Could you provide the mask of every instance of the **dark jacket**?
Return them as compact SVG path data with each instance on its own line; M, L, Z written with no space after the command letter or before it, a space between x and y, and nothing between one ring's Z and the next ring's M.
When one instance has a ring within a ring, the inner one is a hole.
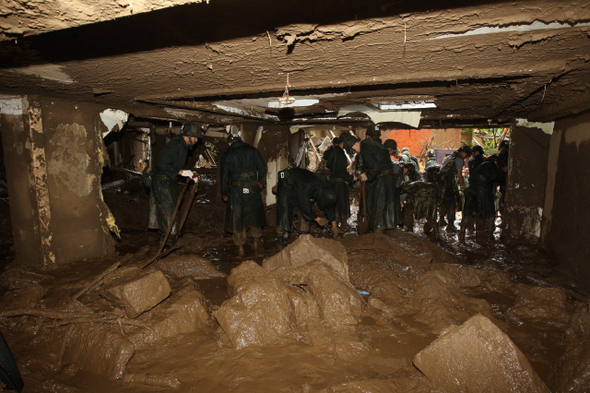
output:
M368 218L369 228L373 230L385 230L397 227L397 221L399 214L399 190L396 186L398 176L395 172L394 165L390 158L388 149L379 141L370 139L366 139L361 142L361 148L360 155L362 156L363 168L367 176L366 193L366 203Z
M335 145L326 166L330 169L330 181L337 195L337 201L335 209L336 218L340 220L347 219L350 215L350 208L348 184L348 179L349 175L347 171L348 164L348 160L344 151L341 147Z
M299 211L304 219L308 222L310 222L318 217L313 208L313 202L317 202L320 209L324 211L326 218L330 221L335 221L334 204L330 206L323 206L320 197L323 189L331 188L328 182L322 179L314 173L308 170L300 168L293 168L279 172L279 180L277 188L277 227L290 232L294 215Z
M473 171L480 165L485 161L485 156L484 158L483 154L479 154L468 161L468 167L470 176Z
M495 195L495 187L497 182L505 181L506 177L506 173L499 168L494 161L485 161L475 169L470 175L470 182L465 194L465 216L474 217L485 219L493 219L495 216L495 205L494 201Z
M149 222L148 227L151 229L157 229L165 233L169 225L178 200L179 194L177 178L179 171L185 166L190 146L187 145L182 136L175 136L161 149L155 167L152 172L152 181L150 190L149 205ZM172 227L170 238L173 244L177 232L177 224ZM175 222L179 221L177 216Z
M231 144L222 157L221 162L220 182L222 195L228 197L225 221L225 231L233 233L240 232L245 229L252 228L261 228L265 222L264 206L262 200L260 183L264 181L267 172L266 165L259 151L252 146L239 140Z
M187 145L182 136L175 136L163 147L159 153L156 165L153 171L153 175L165 175L171 180L175 181L179 171L185 166L190 147Z

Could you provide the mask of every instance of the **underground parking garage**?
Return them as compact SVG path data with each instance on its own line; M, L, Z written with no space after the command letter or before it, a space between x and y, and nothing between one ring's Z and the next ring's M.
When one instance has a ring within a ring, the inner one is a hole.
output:
M102 2L87 0L63 4L15 1L0 6L0 125L5 191L2 196L0 331L7 345L2 347L2 368L13 357L27 392L171 391L406 392L453 391L587 391L590 382L589 249L589 175L583 160L590 149L590 6L584 2L548 1L349 2L175 1ZM272 191L281 170L296 165L323 172L319 158L327 140L347 132L363 137L370 124L381 124L382 139L415 140L429 134L420 145L448 151L475 140L463 130L494 129L511 140L504 209L492 241L484 243L443 230L435 240L418 226L412 233L401 228L358 235L359 194L351 189L352 216L335 239L327 229L312 225L310 235L291 231L287 246L276 243L276 197ZM266 219L259 251L248 244L241 258L223 224L226 208L219 185L221 155L227 150L226 136L236 133L259 150L267 166L263 197ZM185 219L175 249L160 253L160 234L148 229L148 197L142 174L152 169L162 148L188 122L197 123L204 133L185 164L199 174L198 187L179 178L179 192L189 203L179 210Z

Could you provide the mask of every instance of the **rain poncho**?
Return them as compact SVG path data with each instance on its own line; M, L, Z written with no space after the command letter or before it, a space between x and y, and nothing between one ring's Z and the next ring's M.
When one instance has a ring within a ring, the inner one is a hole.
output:
M395 173L394 166L390 158L388 149L381 142L367 138L361 142L361 149L360 153L362 160L364 173L367 175L366 190L367 202L366 200L369 228L374 231L392 229L397 227L397 220L396 207L399 203L399 191L396 187L397 176Z
M250 228L262 228L265 222L265 212L259 182L263 182L267 172L265 163L258 149L238 139L230 145L221 160L221 176L220 181L222 195L228 197L225 220L225 231L232 233L241 232Z
M336 219L345 220L350 216L350 208L348 182L347 183L348 175L347 169L348 165L348 160L343 149L338 146L334 146L330 155L326 167L330 169L330 181L337 195L337 202L335 208Z
M309 223L317 218L317 214L313 211L313 202L317 203L319 208L324 211L326 217L330 222L335 220L334 206L335 202L335 193L330 184L314 173L302 168L293 168L279 172L279 176L277 190L277 227L289 232L291 231L292 221L297 212L301 213L302 218ZM325 198L326 194L331 194L334 198Z
M470 175L470 184L465 193L465 200L464 215L467 217L473 217L481 219L495 219L495 205L494 203L496 183L505 181L506 173L497 167L495 162L490 160L483 163L474 170Z
M184 167L190 148L186 143L182 136L176 136L171 139L162 149L159 154L156 165L152 172L152 181L150 190L149 205L149 229L157 229L164 233L166 232L178 201L179 193L177 178L179 171ZM170 233L169 244L173 244L177 235L177 219Z

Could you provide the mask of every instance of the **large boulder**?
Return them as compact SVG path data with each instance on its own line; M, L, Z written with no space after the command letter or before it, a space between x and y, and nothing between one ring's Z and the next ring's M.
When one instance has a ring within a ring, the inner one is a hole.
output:
M440 337L416 355L414 359L414 365L432 381L438 389L451 392L512 392L516 393L535 392L549 392L548 388L535 372L526 358L516 345L495 325L487 318L482 315L478 314L468 320L462 325L453 329Z
M549 381L552 391L560 393L583 393L588 392L590 385L590 313L588 309L588 304L580 303L571 318L569 326L566 332L567 348L563 354L557 361L552 364Z
M219 324L234 346L239 349L249 345L266 345L293 334L297 329L295 306L292 300L291 292L300 291L297 287L290 287L280 280L271 272L263 268L253 261L246 261L233 269L228 279L231 292L235 295L221 305L215 316Z
M144 322L150 329L141 329L129 338L137 348L164 338L174 337L181 334L195 332L207 326L211 320L208 310L206 300L202 293L198 291L193 281L188 278L184 285L181 289L174 292L170 297L148 312L137 318L142 322Z
M362 299L349 281L320 260L312 260L298 267L281 267L271 271L262 267L251 261L246 261L232 271L228 279L232 298L222 304L216 314L217 321L237 349L250 345L266 345L293 338L309 343L321 345L330 341L338 352L358 351L357 345L347 348L335 344L336 340L325 340L326 335L337 336L349 334L360 319Z
M213 265L211 261L195 254L185 254L181 255L172 255L158 261L154 266L167 275L176 278L190 277L194 280L201 280L217 278L224 278L228 275L220 271Z
M151 309L168 297L171 293L171 288L167 279L161 271L153 269L144 270L137 268L124 269L119 273L119 277L109 284L105 286L102 293L106 298L122 306L129 317L134 318Z
M134 354L135 350L134 346L130 341L123 337L118 326L88 323L74 324L68 331L63 338L64 351L61 364L65 366L72 365L77 370L88 371L112 380L121 378L129 361Z
M278 253L264 260L262 266L268 270L274 270L281 267L287 267L296 268L304 265L313 260L320 260L325 264L331 267L339 275L348 280L348 261L345 247L340 243L334 240L322 238L315 238L309 234L298 237L298 239Z
M567 297L562 289L557 288L522 285L520 292L513 307L508 310L508 316L510 320L518 324L527 322L539 326L539 324L550 325L555 325L559 327L564 327L568 323L569 317L567 310Z
M474 314L481 313L492 318L492 311L491 307L487 301L483 299L473 298L465 296L460 290L458 285L451 274L447 272L439 270L435 270L420 275L415 278L415 288L412 300L412 304L416 320L430 327L435 334L439 334L444 331L450 326L458 325L464 322Z

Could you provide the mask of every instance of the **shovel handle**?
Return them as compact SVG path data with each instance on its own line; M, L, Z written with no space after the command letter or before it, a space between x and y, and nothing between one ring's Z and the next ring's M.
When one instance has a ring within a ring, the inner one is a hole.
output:
M165 246L170 234L174 224L177 215L181 204L182 204L183 198L191 178L188 177L180 194L174 211L172 216L164 238L162 240L157 253L155 254L158 255L161 253Z

